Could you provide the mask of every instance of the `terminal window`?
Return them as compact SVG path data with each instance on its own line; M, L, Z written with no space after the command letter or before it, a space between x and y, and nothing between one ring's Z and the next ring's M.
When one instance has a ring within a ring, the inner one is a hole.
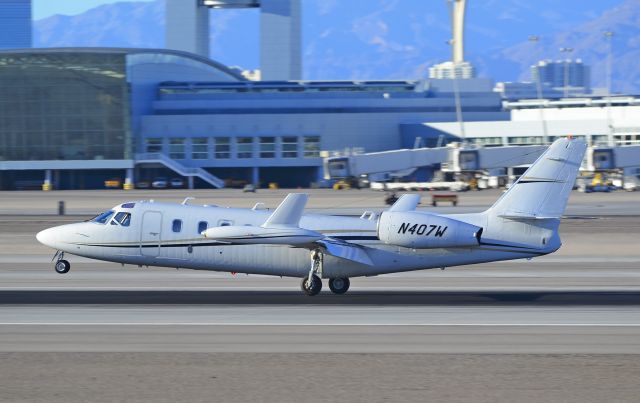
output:
M304 158L315 158L319 157L320 145L320 136L304 136Z
M230 159L230 137L214 137L215 147L215 159Z
M208 139L205 137L200 137L198 138L192 138L191 142L192 148L192 159L197 160L203 160L209 158L208 149Z
M169 157L173 159L185 159L185 138L170 138L169 147Z
M481 145L486 147L497 146L502 146L503 141L501 137L487 137L483 138L482 137L478 138L467 138L470 143Z
M239 137L236 139L237 147L237 158L252 158L253 154L253 137Z
M297 151L298 143L298 138L294 136L289 136L285 137L282 137L282 158L298 158L298 149Z
M276 146L275 141L275 137L260 137L260 158L275 158L275 152Z
M146 138L145 141L145 151L148 153L160 153L162 152L163 144L163 139L161 138Z
M543 138L541 137L527 136L524 136L520 137L508 137L508 144L511 145L531 145L542 144L543 142Z

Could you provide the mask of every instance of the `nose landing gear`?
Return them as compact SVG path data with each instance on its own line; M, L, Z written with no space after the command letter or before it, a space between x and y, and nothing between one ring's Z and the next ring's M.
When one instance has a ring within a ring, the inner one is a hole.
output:
M66 260L64 260L64 252L59 251L55 254L53 259L57 259L54 268L57 273L62 274L69 272L70 268L70 263Z

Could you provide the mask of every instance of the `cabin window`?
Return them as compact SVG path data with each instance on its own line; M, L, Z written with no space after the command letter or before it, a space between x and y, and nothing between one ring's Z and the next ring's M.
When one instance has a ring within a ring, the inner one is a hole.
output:
M198 224L198 229L197 233L200 234L205 231L208 227L208 222L204 221L200 221Z
M106 224L113 215L115 211L108 211L102 213L91 219L91 221L102 224Z
M218 222L218 226L222 227L225 226L231 226L233 223L233 221L227 220L221 220Z
M173 232L177 232L175 233L181 232L182 226L182 220L176 219L172 221L172 228Z
M115 215L115 216L112 222L112 224L115 222L125 227L127 227L130 225L131 215L132 214L124 212L120 212Z

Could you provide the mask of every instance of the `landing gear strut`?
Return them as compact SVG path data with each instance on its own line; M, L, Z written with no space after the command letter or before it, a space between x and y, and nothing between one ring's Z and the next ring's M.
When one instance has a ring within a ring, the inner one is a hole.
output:
M349 278L331 278L329 281L329 287L333 293L338 294L343 294L347 292L349 288L350 284L350 282Z
M322 287L322 282L320 278L315 274L318 273L322 274L322 268L323 254L318 248L310 252L311 262L311 267L308 276L302 279L301 288L308 296L312 296L316 295L321 291Z
M53 259L57 259L54 268L57 273L62 274L69 272L70 268L70 263L66 260L64 260L64 252L57 252Z

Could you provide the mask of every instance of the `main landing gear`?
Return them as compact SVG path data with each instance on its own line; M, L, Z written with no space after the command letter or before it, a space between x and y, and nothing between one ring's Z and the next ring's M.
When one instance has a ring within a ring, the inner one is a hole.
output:
M338 294L343 294L347 292L349 288L350 284L350 280L347 278L332 278L330 279L329 280L329 287L333 293Z
M316 273L322 274L323 253L318 249L311 251L310 255L311 259L311 267L308 275L302 279L301 286L302 291L309 296L317 295L322 290L322 280ZM350 282L348 278L331 278L329 281L329 287L332 292L336 294L342 294L346 293L350 286Z
M66 260L64 260L64 252L59 251L55 254L53 259L57 259L54 268L57 273L62 274L69 272L70 268L70 263Z

